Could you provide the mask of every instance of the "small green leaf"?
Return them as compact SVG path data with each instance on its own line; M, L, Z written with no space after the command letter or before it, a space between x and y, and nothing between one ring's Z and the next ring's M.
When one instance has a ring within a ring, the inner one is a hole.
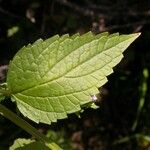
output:
M100 108L98 107L100 106L95 105L97 104L92 103L91 108L96 109Z
M7 82L9 91L12 97L17 103L19 109L23 115L38 123L39 122L50 124L51 122L55 122L59 119L66 118L68 114L80 111L82 107L94 102L92 96L99 93L98 88L105 84L107 81L106 75L107 76L113 72L112 68L120 62L123 57L122 52L141 34L122 35L116 34L108 35L108 33L104 33L96 35L94 35L90 32L80 36L78 33L73 36L69 36L68 34L61 36L56 35L51 38L44 41L41 38L34 43L22 48L16 55L10 64L7 77Z
M37 141L32 140L28 139L18 139L16 140L15 140L14 144L8 149L11 150L51 150L43 144Z
M8 29L7 34L8 37L11 37L19 31L19 27L17 26L13 26L12 28Z

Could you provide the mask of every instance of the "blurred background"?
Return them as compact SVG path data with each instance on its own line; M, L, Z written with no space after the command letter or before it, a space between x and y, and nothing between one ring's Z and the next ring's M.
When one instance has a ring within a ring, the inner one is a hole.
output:
M111 33L118 32L126 34L138 32L142 32L142 34L128 49L124 54L124 58L118 66L114 68L114 73L108 77L109 82L100 89L100 96L97 105L101 106L98 110L87 109L81 114L81 118L78 118L75 114L69 115L68 119L62 120L57 123L50 126L42 124L37 125L27 119L25 119L40 130L38 131L45 133L48 137L52 137L54 141L62 146L66 150L150 150L150 90L149 86L150 52L150 0L75 0L0 0L0 82L4 82L9 62L20 48L25 45L31 43L40 38L46 39L56 34L61 35L67 33L71 35L77 32L84 33L90 30L95 34L107 31ZM10 145L12 145L14 140L19 137L30 138L30 135L0 115L0 150L7 150ZM4 100L3 104L15 112L20 115L13 102Z

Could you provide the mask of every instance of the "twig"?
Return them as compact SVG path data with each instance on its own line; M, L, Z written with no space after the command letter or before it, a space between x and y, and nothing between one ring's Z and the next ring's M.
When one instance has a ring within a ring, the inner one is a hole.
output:
M123 25L112 25L109 27L110 26L106 27L107 32L108 31L120 28L124 28L136 26L142 25L149 24L150 22L149 20L145 20L141 21L132 23L128 23Z
M122 15L126 17L130 16L137 17L141 17L142 14L142 17L149 17L150 15L150 10L146 10L142 12L140 12L133 7L134 8L130 7L124 7L127 8L122 10L122 8L118 6L120 4L108 5L110 6L100 5L96 5L92 3L93 2L87 0L87 2L86 0L87 5L86 7L78 5L75 3L71 2L67 0L55 0L55 2L56 2L69 8L70 8L75 11L79 13L84 16L88 16L93 18L95 17L99 17L108 19L113 20L111 19L118 17L116 16L120 16L120 13L117 12L121 12Z
M93 16L106 17L104 18L109 17L104 15L105 14L100 13L96 13L94 10L85 8L86 7L81 7L78 5L74 3L72 3L66 0L54 0L57 2L72 9L81 14L85 16L95 17Z

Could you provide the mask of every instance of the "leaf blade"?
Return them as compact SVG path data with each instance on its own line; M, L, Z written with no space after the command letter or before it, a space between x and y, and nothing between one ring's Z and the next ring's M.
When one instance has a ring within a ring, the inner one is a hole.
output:
M67 118L67 114L76 112L81 110L81 108L84 104L91 103L91 95L94 95L98 93L98 88L107 82L107 76L113 72L112 68L121 61L123 57L122 53L140 34L123 35L119 36L118 34L108 35L107 33L94 36L91 32L89 32L81 36L77 34L76 36L69 37L69 35L65 35L61 37L55 36L45 41L41 40L36 41L33 45L29 45L21 50L15 57L10 65L8 73L7 81L8 87L12 93L12 97L16 100L19 110L26 116L32 120L36 122L41 122L50 124L51 122L55 122L59 119Z
M45 150L51 150L43 144L37 141L29 139L24 139L18 138L20 139L15 140L14 144L8 149L11 150L27 150L31 149L42 150L40 149Z

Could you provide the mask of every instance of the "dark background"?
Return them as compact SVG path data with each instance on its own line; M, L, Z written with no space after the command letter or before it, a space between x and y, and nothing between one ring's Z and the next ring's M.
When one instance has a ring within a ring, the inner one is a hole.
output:
M90 30L96 33L107 31L111 33L117 32L129 34L129 33L142 32L142 34L128 49L124 54L124 58L118 66L114 68L114 73L108 77L109 82L101 89L100 100L96 103L101 107L96 110L87 109L81 114L81 118L79 118L75 115L69 115L68 119L59 121L57 124L53 124L50 126L42 124L37 125L28 120L32 124L38 128L42 132L50 136L66 150L121 150L150 150L150 98L149 79L146 79L143 71L148 73L150 68L150 0L65 0L0 0L0 78L1 82L5 82L5 73L7 70L9 62L20 48L26 44L31 43L40 38L45 39L53 35L57 34L61 35L66 33L73 34L77 32L84 33ZM0 116L0 149L7 150L16 138L21 137L30 138L30 135L6 119ZM13 102L4 100L2 103L20 115ZM138 124L133 128L135 122ZM144 88L146 88L147 92L144 92Z

